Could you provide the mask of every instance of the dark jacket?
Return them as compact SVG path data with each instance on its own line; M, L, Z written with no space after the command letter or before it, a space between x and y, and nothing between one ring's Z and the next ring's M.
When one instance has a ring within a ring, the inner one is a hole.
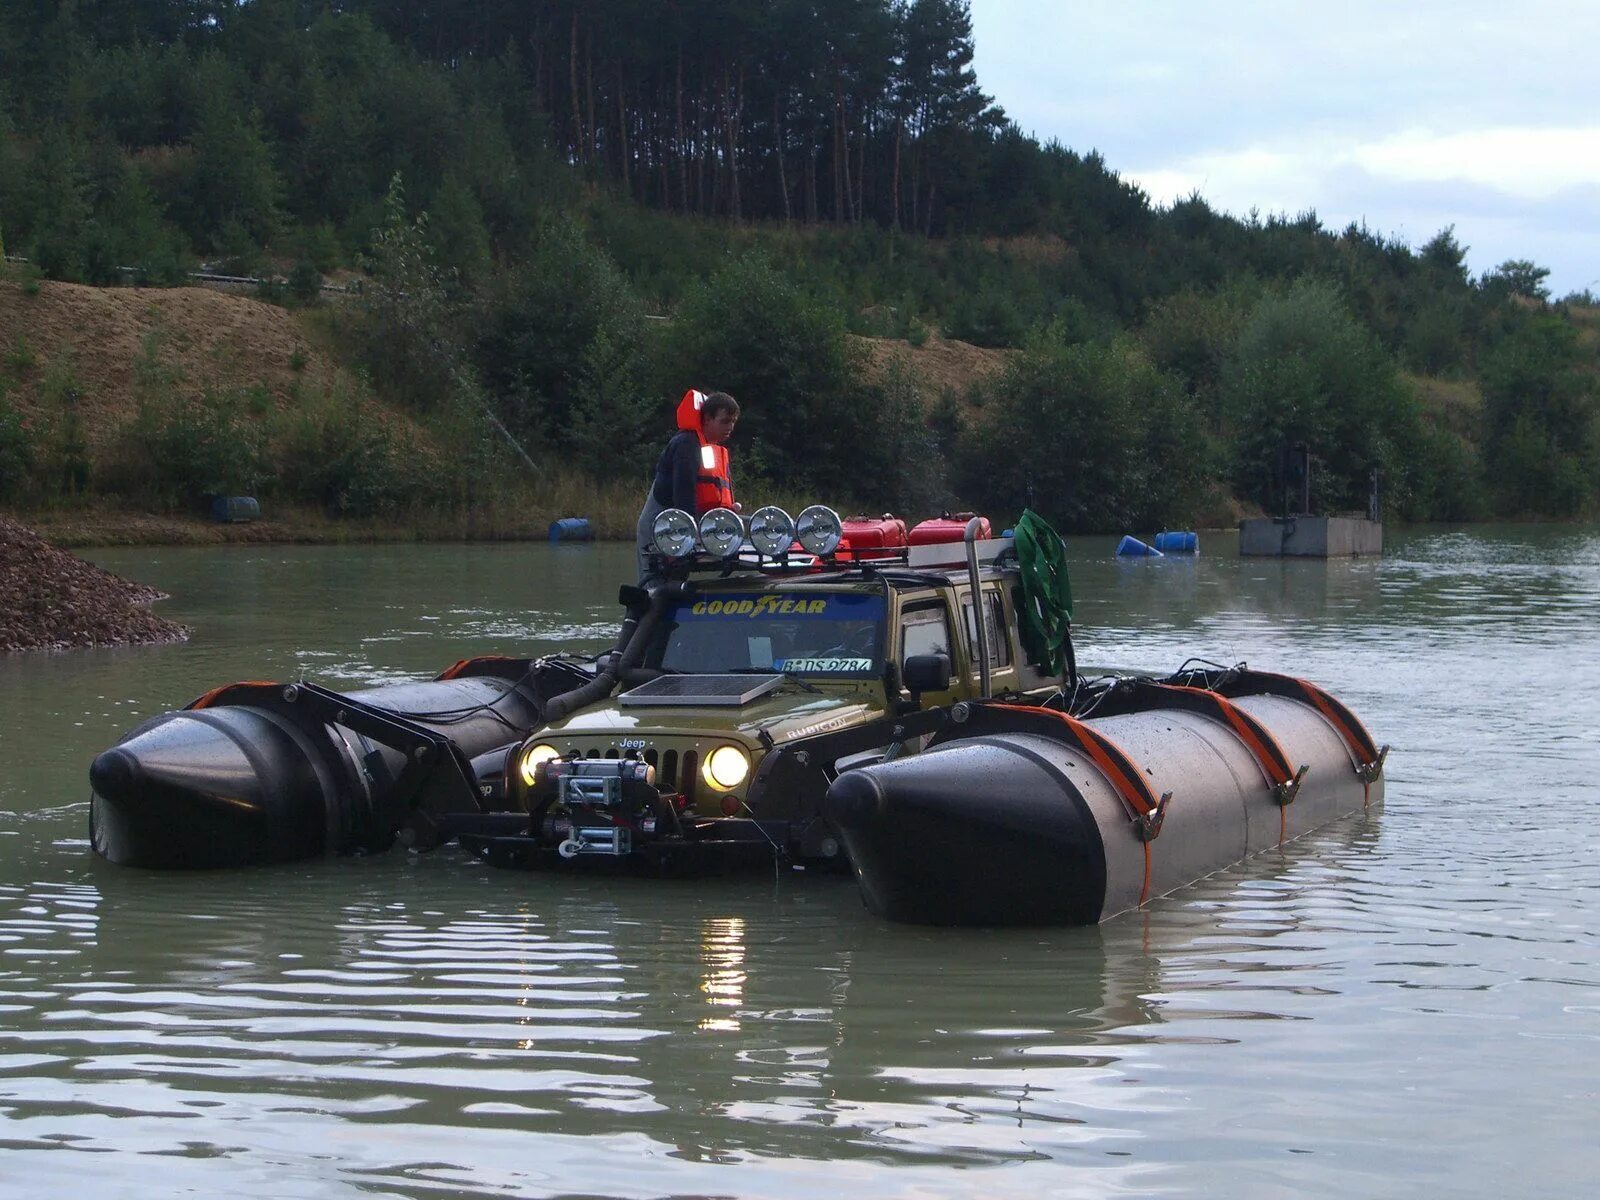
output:
M652 490L656 502L663 507L679 508L697 517L695 488L700 456L698 436L693 431L681 430L668 442L657 462Z

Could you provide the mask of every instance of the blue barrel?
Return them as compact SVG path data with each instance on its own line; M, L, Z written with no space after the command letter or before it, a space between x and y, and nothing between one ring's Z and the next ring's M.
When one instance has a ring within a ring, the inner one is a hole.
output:
M565 517L552 522L549 527L549 540L553 542L564 541L589 541L595 539L588 518L576 517Z
M1164 531L1157 534L1154 540L1154 548L1164 554L1198 554L1198 537L1195 531Z
M1117 546L1116 553L1119 557L1164 557L1161 551L1129 535L1125 535Z
M212 516L216 521L224 523L239 523L252 521L260 518L260 505L254 497L240 496L215 496L212 502Z

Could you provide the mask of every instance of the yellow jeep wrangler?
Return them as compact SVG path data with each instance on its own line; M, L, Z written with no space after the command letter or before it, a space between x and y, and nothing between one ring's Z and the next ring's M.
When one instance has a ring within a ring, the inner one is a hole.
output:
M1062 687L1062 675L1046 675L1028 662L1018 636L1019 572L1011 538L962 543L910 548L902 558L844 562L804 556L798 564L701 557L683 560L670 580L649 592L623 588L631 608L615 651L600 659L594 681L548 703L545 726L511 751L506 764L507 805L528 817L527 827L463 830L462 841L492 861L524 868L601 860L654 870L699 872L762 860L843 864L838 842L819 815L822 796L839 771L915 750L957 701L986 695L1038 703Z

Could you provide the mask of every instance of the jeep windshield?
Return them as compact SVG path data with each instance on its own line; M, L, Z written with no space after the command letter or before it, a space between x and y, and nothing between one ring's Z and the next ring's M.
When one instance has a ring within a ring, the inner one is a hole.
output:
M647 662L666 671L699 674L759 671L836 678L873 678L881 673L882 633L886 610L885 597L872 592L719 592L685 599L668 608Z

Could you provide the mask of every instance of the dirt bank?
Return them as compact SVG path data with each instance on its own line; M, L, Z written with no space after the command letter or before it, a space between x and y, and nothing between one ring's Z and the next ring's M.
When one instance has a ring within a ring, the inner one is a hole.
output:
M1018 352L980 347L963 342L930 336L918 347L907 342L880 338L856 338L868 355L871 370L876 378L882 379L892 361L898 357L906 357L922 385L925 403L930 403L946 392L962 399L978 383L999 371Z
M123 579L48 543L30 529L7 517L0 516L0 652L182 641L188 630L149 611L148 605L162 596L155 589Z
M278 405L287 403L297 380L312 383L330 378L333 368L304 335L294 314L254 299L197 288L152 289L104 288L42 280L31 294L18 284L0 281L0 350L15 384L12 400L27 416L37 406L37 383L54 369L71 381L75 407L91 447L97 447L136 410L135 372L141 360L162 370L180 395L221 387L260 385Z

